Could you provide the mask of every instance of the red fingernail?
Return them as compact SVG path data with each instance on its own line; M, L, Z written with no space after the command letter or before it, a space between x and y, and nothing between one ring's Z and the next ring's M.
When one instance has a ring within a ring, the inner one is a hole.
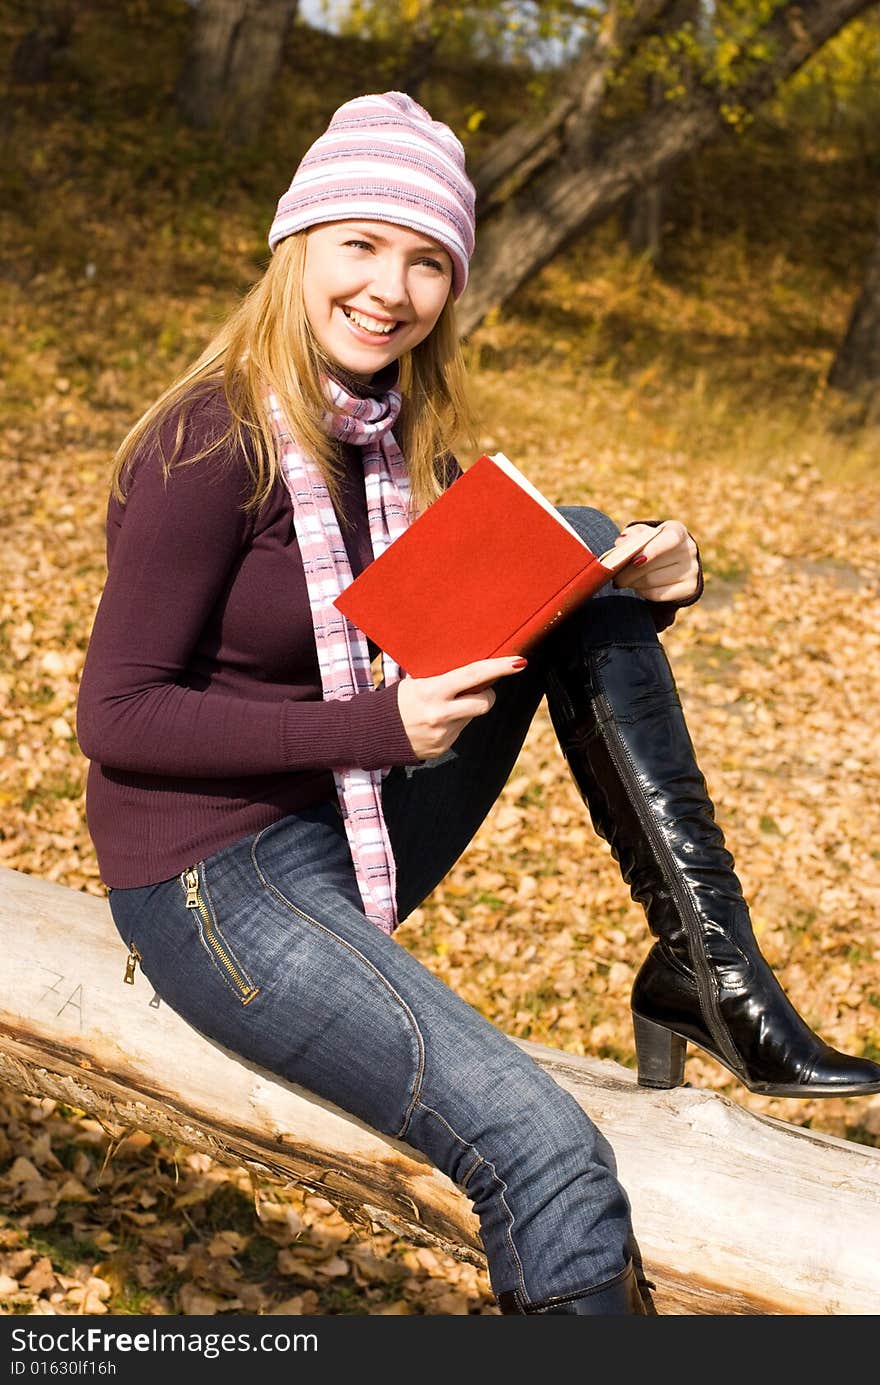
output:
M518 670L527 667L527 659L521 657L512 661L511 667Z
M642 565L649 561L648 556L644 554L640 554L633 559L632 558L631 566L637 566Z

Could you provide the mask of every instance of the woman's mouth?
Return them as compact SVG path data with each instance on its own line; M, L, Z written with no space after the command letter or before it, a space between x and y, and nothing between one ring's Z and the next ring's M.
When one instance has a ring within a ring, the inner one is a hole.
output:
M342 305L342 310L350 329L361 340L369 340L373 342L381 342L390 338L396 331L401 324L396 319L391 321L378 319L350 307Z

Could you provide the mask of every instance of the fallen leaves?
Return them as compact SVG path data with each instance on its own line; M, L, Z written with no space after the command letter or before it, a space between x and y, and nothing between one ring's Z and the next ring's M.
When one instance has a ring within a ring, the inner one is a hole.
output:
M83 1113L9 1092L0 1094L0 1115L7 1154L0 1185L0 1311L65 1315L123 1313L197 1315L439 1312L462 1313L496 1312L485 1274L444 1255L411 1247L382 1229L355 1229L324 1196L300 1189L254 1186L247 1172L218 1165L206 1155L173 1147L140 1131L115 1144Z
M559 503L597 504L618 518L678 514L700 540L707 577L705 598L664 635L699 756L749 898L761 944L802 1013L829 1041L853 1052L880 1053L878 786L880 775L880 489L871 475L855 486L829 484L803 449L750 476L651 441L648 414L597 381L588 396L578 381L583 345L573 341L570 365L543 365L531 335L511 316L491 328L498 366L481 369L477 382L491 450L504 449ZM247 1175L135 1131L117 1145L85 1113L0 1093L0 1312L62 1314L495 1313L486 1274L382 1231L354 1230L326 1199L302 1189L253 1189ZM72 288L48 276L11 301L10 337L40 344L22 351L17 381L6 375L1 403L15 415L0 455L0 482L8 531L0 588L0 863L102 895L84 817L85 764L74 737L78 678L104 574L104 516L110 457L123 432L170 372L171 358L128 363L123 329L149 340L173 317L183 339L202 340L216 301L176 289L170 260L155 302L120 284ZM627 991L651 937L569 779L543 707L498 802L459 863L399 931L400 942L489 1019L514 1036L633 1064ZM880 1145L880 1099L790 1103L750 1095L710 1059L688 1058L690 1083L724 1092L751 1110ZM101 363L88 384L63 361L54 314L60 296L82 351ZM602 298L601 274L585 275L573 294ZM519 412L511 398L509 361L522 361ZM549 267L550 292L563 270Z

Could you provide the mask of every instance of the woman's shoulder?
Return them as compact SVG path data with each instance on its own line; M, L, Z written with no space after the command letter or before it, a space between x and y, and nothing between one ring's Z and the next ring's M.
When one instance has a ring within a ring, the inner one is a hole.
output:
M229 506L238 510L247 499L250 477L247 461L235 439L232 411L220 384L192 391L173 403L143 436L131 456L122 481L125 503L111 500L109 519L121 521L122 513L136 496L141 504L162 505L172 502Z
M210 382L193 389L171 404L161 419L152 440L154 444L158 441L165 456L170 457L176 453L180 456L189 458L218 451L232 432L233 418L228 400L221 384L217 382Z

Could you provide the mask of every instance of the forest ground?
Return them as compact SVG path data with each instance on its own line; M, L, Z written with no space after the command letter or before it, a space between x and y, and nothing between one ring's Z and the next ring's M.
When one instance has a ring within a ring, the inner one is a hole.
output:
M801 1012L832 1044L880 1058L878 786L880 782L880 482L874 461L879 433L823 383L858 284L874 216L862 163L766 124L681 171L659 268L629 255L612 224L571 248L467 343L484 450L503 449L557 503L597 505L617 518L680 516L701 542L706 594L664 637L701 762L749 899L760 944ZM0 288L10 329L2 346L0 490L7 533L0 585L0 863L103 895L84 819L85 762L74 738L76 687L104 572L103 524L110 458L126 428L166 380L187 361L265 260L253 190L240 182L217 212L214 177L192 177L185 207L179 181L143 183L143 166L126 162L127 125L118 124L111 161L95 132L58 112L38 143L21 142L6 181L28 189L3 217L16 249ZM84 1113L0 1091L0 1313L494 1313L486 1275L383 1233L365 1237L316 1194L252 1184L245 1173L139 1133L110 1154L107 1134ZM542 707L507 787L464 858L397 934L400 942L508 1034L633 1065L628 990L650 939L568 778ZM880 1098L792 1102L749 1095L722 1068L692 1051L686 1077L756 1111L869 1145L880 1145ZM48 160L55 181L38 191Z

